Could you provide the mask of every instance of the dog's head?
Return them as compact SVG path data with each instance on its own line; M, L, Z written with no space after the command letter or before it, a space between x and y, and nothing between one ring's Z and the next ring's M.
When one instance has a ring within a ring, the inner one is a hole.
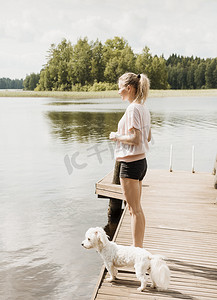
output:
M107 235L106 234L104 230L100 227L94 227L96 228L92 228L88 229L85 235L85 239L82 243L82 246L87 249L95 248L97 249L101 249L105 247L108 241Z

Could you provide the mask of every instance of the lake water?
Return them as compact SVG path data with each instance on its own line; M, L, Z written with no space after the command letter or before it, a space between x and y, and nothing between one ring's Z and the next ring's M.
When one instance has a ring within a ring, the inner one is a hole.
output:
M102 265L101 259L94 250L87 251L80 246L85 232L91 226L106 226L107 220L108 199L97 199L95 193L95 183L113 169L114 163L113 152L114 144L108 140L109 133L116 130L118 121L123 114L127 104L118 99L71 100L40 98L0 98L0 259L0 299L20 299L83 300L90 299ZM151 112L153 141L148 154L148 166L153 169L168 169L170 145L173 144L173 169L191 171L191 161L192 145L195 145L195 171L212 172L217 149L217 97L197 98L150 98L147 103Z

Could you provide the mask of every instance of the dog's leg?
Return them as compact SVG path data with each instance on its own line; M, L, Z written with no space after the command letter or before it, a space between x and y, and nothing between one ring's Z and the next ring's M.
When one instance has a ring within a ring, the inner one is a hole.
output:
M152 284L151 284L151 288L156 289L157 291L161 292L161 291L164 291L165 290L157 286L157 284L154 282L153 279L151 278ZM151 277L151 276L150 276Z
M113 270L114 278L117 279L118 270L113 266Z
M139 281L140 279L141 285L137 290L142 292L143 291L145 290L147 283L146 269L147 269L145 265L146 264L135 264L136 277L137 277Z
M150 278L152 283L151 284L151 288L156 289L157 287L156 283L152 277L152 273L150 269L150 273L148 274L150 274Z
M156 284L152 279L151 277L152 282L151 287L152 288L154 289L157 288Z
M106 280L107 282L111 282L115 280L116 279L117 271L113 264L111 264L105 263L106 269L107 269L109 274L110 274L110 278L107 278Z

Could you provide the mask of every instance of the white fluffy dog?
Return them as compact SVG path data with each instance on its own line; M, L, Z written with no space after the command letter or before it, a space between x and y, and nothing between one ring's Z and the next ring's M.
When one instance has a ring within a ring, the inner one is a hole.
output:
M130 246L126 246L118 245L116 243L109 241L105 232L101 227L91 228L86 232L85 236L85 240L82 242L82 246L87 249L95 248L99 252L110 275L109 281L115 281L117 273L116 267L130 266L134 266L136 274L136 276L141 283L141 285L137 290L142 291L146 288L147 280L146 272L150 273L150 277L152 282L152 287L164 290L168 288L170 279L170 271L166 263L161 256L157 255L153 255L149 252L142 248Z

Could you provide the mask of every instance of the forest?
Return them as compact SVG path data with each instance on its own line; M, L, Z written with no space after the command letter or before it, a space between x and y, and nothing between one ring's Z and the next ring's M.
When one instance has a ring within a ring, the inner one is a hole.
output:
M117 81L120 75L126 72L145 73L149 77L151 84L151 89L212 89L217 88L217 58L212 58L186 57L175 54L171 54L166 60L163 54L160 56L152 55L149 48L145 46L140 54L134 52L131 47L123 37L115 37L112 39L107 39L104 44L98 40L89 42L87 38L80 38L74 46L70 41L63 39L58 45L52 44L47 52L46 63L42 68L39 74L32 73L23 80L24 89L28 90L47 91L95 91L112 90L117 89Z
M23 87L23 79L16 79L4 78L0 78L0 89L23 89L24 85Z

